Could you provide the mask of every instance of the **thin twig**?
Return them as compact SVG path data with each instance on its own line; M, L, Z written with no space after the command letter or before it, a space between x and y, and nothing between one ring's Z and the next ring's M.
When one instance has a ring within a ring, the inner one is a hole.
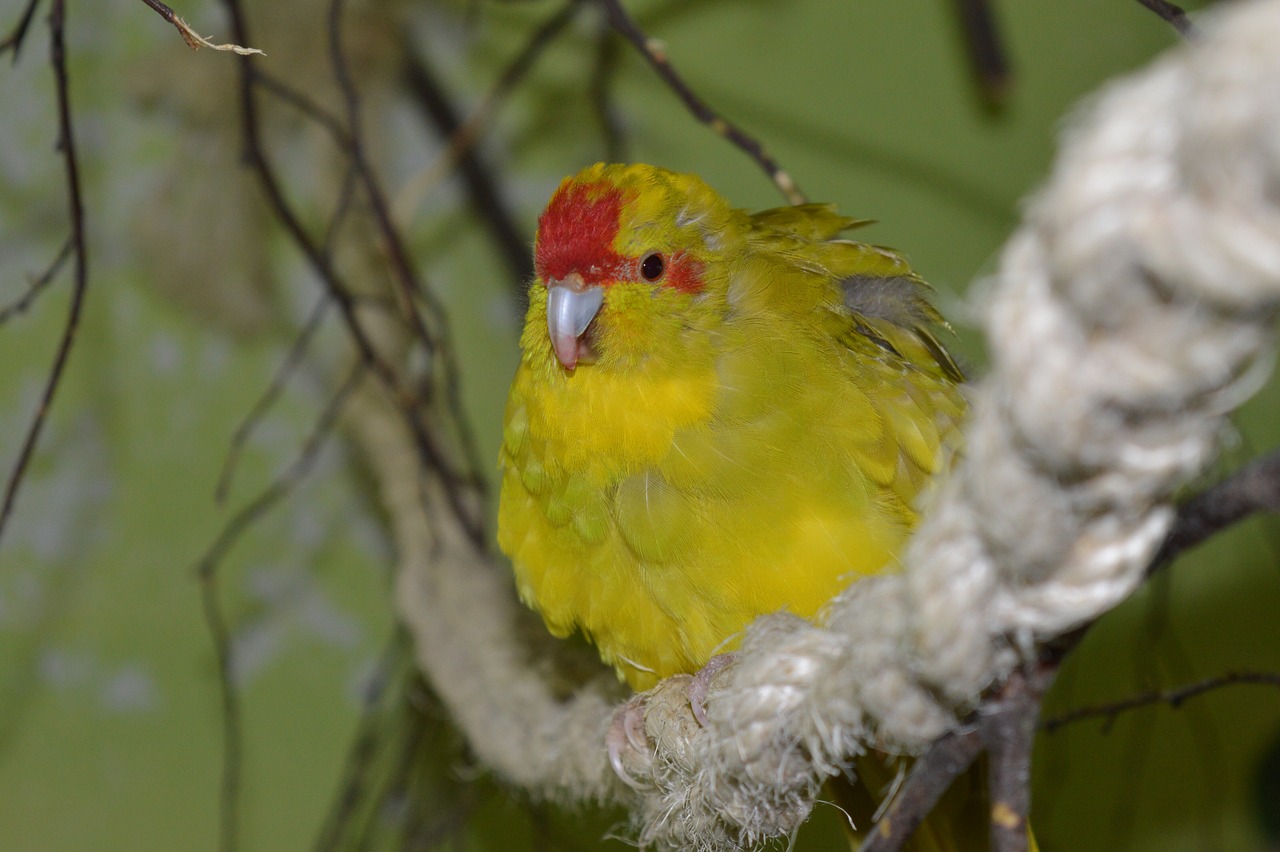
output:
M619 41L612 27L606 21L597 38L594 66L590 76L588 93L601 135L605 160L609 162L623 162L627 159L625 145L626 140L613 99L613 89L619 65Z
M314 847L316 851L384 848L407 849L444 849L457 847L480 802L480 790L492 795L493 787L481 778L458 779L446 769L468 759L464 743L415 664L410 636L403 626L397 626L366 692L358 731L348 754L340 786Z
M304 93L290 86L258 65L251 65L248 72L253 82L285 102L293 106L309 118L321 125L333 138L338 147L345 149L350 146L350 139L342 120Z
M145 4L158 13L162 18L175 27L187 45L193 50L198 50L203 46L217 51L232 52L242 56L246 56L255 54L264 55L262 50L254 48L249 48L234 44L221 44L215 43L197 33L171 8L158 0L142 0Z
M234 471L252 430L279 397L288 378L300 363L331 304L331 299L327 291L320 296L266 390L236 429L215 488L215 500L219 505L226 501ZM354 187L354 169L349 167L344 174L335 208L327 227L323 244L323 254L332 262L334 245L342 222L349 210Z
M16 64L22 46L40 0L28 0L27 4L14 27L6 37L0 41L0 55L7 50L11 50L13 54L13 63Z
M217 594L216 572L210 571L200 573L202 610L213 642L219 686L221 710L223 760L220 783L219 808L219 849L223 852L234 852L238 845L239 807L242 754L242 717L232 671L233 662L230 634Z
M1053 733L1064 726L1087 720L1101 718L1110 723L1119 715L1134 709L1161 704L1177 709L1187 700L1228 686L1246 684L1280 687L1280 672L1236 671L1213 676L1194 683L1167 690L1156 690L1113 702L1072 710L1044 721L1040 728L1047 733Z
M1198 35L1198 30L1190 20L1182 8L1165 0L1138 0L1138 2L1175 28L1180 35L1188 39L1195 39Z
M1231 526L1261 511L1280 511L1280 452L1274 452L1249 463L1227 478L1189 499L1180 505L1170 534L1147 571L1148 578L1170 565L1181 554ZM1219 676L1178 690L1149 692L1120 702L1070 712L1043 722L1042 729L1050 733L1063 725L1088 718L1104 717L1109 725L1121 713L1133 707L1165 702L1174 706L1190 697L1225 684L1262 682L1280 684L1280 676L1246 672ZM1041 664L1056 665L1088 635L1090 624L1061 637L1041 652Z
M68 237L51 263L42 273L31 280L26 292L8 305L0 309L0 325L4 324L15 316L26 312L31 306L39 295L54 279L66 260L71 254L73 246L72 238Z
M500 182L495 180L481 159L475 145L469 145L457 155L457 166L473 209L487 228L506 265L510 282L519 289L533 277L531 254L526 236L516 220ZM441 138L451 141L459 132L462 124L453 103L424 56L406 48L405 82L417 105Z
M223 732L223 759L220 800L220 849L224 852L234 852L238 845L239 829L239 804L242 768L242 721L234 678L232 648L229 629L218 599L217 581L219 568L227 554L243 533L282 500L310 472L325 440L332 430L345 402L364 374L365 364L357 363L331 398L291 465L255 498L230 518L196 565L196 573L202 585L202 602L206 620L214 645L220 684Z
M310 472L324 440L331 431L345 402L363 377L366 365L357 361L324 408L311 433L304 442L297 457L283 473L229 519L197 564L197 573L202 576L216 573L218 566L243 533L289 493L296 484Z
M1168 571L1155 574L1149 579L1143 624L1137 631L1143 641L1133 642L1134 688L1155 689L1168 682L1190 682L1198 675L1175 624L1173 613L1173 575ZM1188 786L1199 786L1205 802L1213 802L1216 793L1229 778L1229 772L1224 763L1224 750L1218 734L1218 726L1205 705L1184 710L1184 721L1194 754L1200 763L1191 774L1196 779ZM1148 747L1135 763L1135 771L1125 776L1140 780L1155 751L1148 746L1156 732L1152 725L1132 725L1126 749L1131 757L1137 754L1138 743L1146 739ZM1201 848L1211 848L1222 827L1222 821L1215 808L1205 808L1199 818L1192 820L1201 836ZM1133 807L1123 809L1119 798L1114 806L1115 816L1131 835L1138 825Z
M344 101L348 142L346 150L368 196L371 209L384 241L397 287L395 291L402 311L420 345L429 353L434 353L436 346L435 336L429 331L416 303L423 298L436 321L442 321L443 308L429 296L429 291L421 283L419 273L397 230L392 226L383 193L365 155L358 94L341 45L341 19L344 0L330 0L327 29L331 65Z
M272 378L271 382L235 430L215 487L215 500L219 505L225 502L230 491L231 481L243 451L254 428L280 396L288 379L301 362L315 334L319 329L331 303L328 293L321 293L308 317Z
M71 241L73 248L73 291L65 325L45 387L14 466L7 481L0 510L0 539L16 502L18 491L30 463L62 378L78 329L88 281L88 270L85 222L71 113L69 83L65 46L65 0L54 0L49 18L51 36L51 59L54 70L58 106L59 138L58 147L63 156L71 224Z
M1236 473L1180 504L1170 534L1147 570L1148 578L1167 567L1181 554L1231 526L1261 511L1280 511L1280 452L1274 452L1248 463ZM1180 701L1199 693L1206 682L1211 684L1223 678L1213 678L1186 688L1189 694L1180 696L1181 689L1167 693L1155 691L1122 702L1074 711L1044 722L1041 727L1047 732L1080 719L1103 716L1110 725L1118 714L1131 707L1160 702L1162 696L1168 694ZM1041 651L1041 664L1056 666L1084 639L1092 625L1086 625L1057 639ZM1224 682L1254 682L1248 679L1252 672L1244 676L1226 674Z
M750 156L767 174L790 205L805 204L806 198L793 179L764 148L762 143L717 113L690 88L672 66L661 42L646 35L622 7L620 0L597 0L603 7L613 27L642 54L658 74L677 95L696 118Z
M361 721L354 741L348 750L345 767L342 773L344 781L338 796L330 807L315 846L317 850L338 849L344 832L363 798L369 795L366 785L367 775L377 756L378 747L386 736L385 719L380 711L393 675L405 667L404 662L408 641L402 626L397 623L361 698Z
M534 63L575 18L583 0L569 0L564 6L535 29L524 46L503 70L479 102L451 136L445 150L426 168L411 179L397 196L397 219L405 221L426 195L461 162L462 158L477 144L496 111L513 89L528 73Z
M350 212L356 189L356 170L353 163L348 162L340 184L338 198L336 202L334 212L325 231L322 241L322 251L332 262L337 244L337 240L346 216Z
M462 406L460 373L450 335L448 317L443 305L425 284L401 234L393 222L389 204L366 154L361 124L359 96L341 45L340 25L344 0L331 0L328 21L329 43L331 63L346 105L349 140L348 153L365 193L388 254L403 312L418 342L442 369L444 380L443 402L451 414L453 429L467 464L466 477L483 502L487 489L486 480L480 474L479 449ZM434 328L429 330L416 305L420 300L432 317Z

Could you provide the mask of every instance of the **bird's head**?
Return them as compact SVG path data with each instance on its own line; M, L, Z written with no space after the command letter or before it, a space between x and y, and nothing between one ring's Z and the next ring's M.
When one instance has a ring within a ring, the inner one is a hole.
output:
M585 364L624 368L658 355L681 351L688 333L705 329L723 307L729 271L727 260L741 253L746 227L745 214L735 210L699 178L646 165L596 164L563 181L539 219L535 251L536 274L522 344L525 351L568 373Z

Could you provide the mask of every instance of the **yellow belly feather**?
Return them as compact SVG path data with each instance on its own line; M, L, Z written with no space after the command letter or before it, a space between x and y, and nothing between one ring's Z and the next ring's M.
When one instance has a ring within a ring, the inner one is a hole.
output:
M501 547L512 556L521 597L541 612L550 629L561 636L580 628L634 688L642 689L671 674L698 669L713 654L734 647L733 638L757 616L782 609L811 618L851 579L883 570L904 539L914 516L893 486L908 465L888 415L843 371L832 374L795 353L774 352L769 370L743 371L737 361L761 362L760 344L736 340L701 367L682 362L667 373L620 376L588 369L546 379L525 364L517 376L508 409L499 526ZM878 381L875 367L861 381Z

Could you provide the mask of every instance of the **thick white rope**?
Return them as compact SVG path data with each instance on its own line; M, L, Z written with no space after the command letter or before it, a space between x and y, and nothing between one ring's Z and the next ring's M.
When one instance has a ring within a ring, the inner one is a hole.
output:
M674 678L649 693L645 719L651 750L626 754L628 770L644 789L636 794L623 788L608 768L603 739L614 708L596 687L559 699L528 655L509 581L431 511L428 522L414 451L392 413L367 405L357 420L382 483L400 551L399 602L416 640L419 660L482 760L500 775L538 795L569 799L614 798L632 803L644 842L677 848L720 849L788 833L808 816L820 784L869 742L914 753L924 749L1043 639L1097 617L1133 591L1170 526L1172 493L1209 464L1227 413L1246 397L1271 367L1280 270L1280 0L1235 3L1206 25L1202 43L1177 49L1140 74L1106 89L1073 124L1052 177L1005 250L988 314L993 371L975 390L964 457L910 544L903 573L859 582L836 600L823 627L785 616L763 618L749 629L738 661L715 679L707 704L710 724L702 729L690 714L684 683Z

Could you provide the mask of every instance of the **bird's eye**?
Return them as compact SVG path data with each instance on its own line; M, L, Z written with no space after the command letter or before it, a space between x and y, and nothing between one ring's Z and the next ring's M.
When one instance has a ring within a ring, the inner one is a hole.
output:
M664 268L664 260L661 254L657 253L650 253L643 258L640 269L642 276L648 281L656 281L663 276Z

